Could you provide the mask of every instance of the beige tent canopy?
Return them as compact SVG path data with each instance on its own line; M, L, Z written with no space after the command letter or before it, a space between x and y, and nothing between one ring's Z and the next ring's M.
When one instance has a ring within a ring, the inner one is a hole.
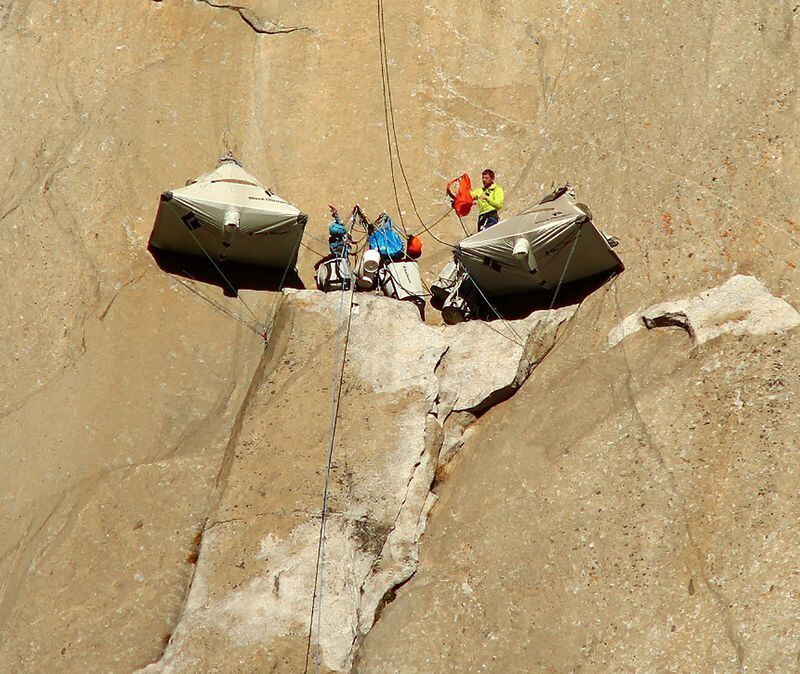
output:
M231 261L278 268L294 266L307 218L299 209L272 193L229 155L222 159L215 170L192 181L184 187L162 194L150 243L154 247L173 252L202 256L207 254L217 261Z
M574 201L574 193L564 188L555 199L534 205L521 212L459 242L454 251L455 258L466 270L476 285L487 295L496 296L556 287L562 279L566 283L614 269L623 269L623 264L612 248L607 237L596 228L587 209Z

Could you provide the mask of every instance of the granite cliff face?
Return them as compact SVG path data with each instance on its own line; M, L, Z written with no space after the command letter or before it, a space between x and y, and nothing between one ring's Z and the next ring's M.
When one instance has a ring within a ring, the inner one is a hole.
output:
M333 671L760 669L789 670L798 667L798 383L797 379L800 235L797 6L790 2L645 2L639 4L525 0L461 7L414 1L384 8L398 142L418 211L429 222L444 213L443 180L491 164L514 212L564 180L572 180L600 226L620 237L627 272L570 308L514 323L525 348L476 323L454 329L419 323L408 306L357 295L334 468L327 565L331 592L323 606L318 663ZM14 671L162 670L297 671L306 663L318 520L324 474L339 297L244 289L240 299L275 330L266 352L243 302L186 272L166 273L145 250L158 193L208 169L229 148L274 190L310 213L309 234L324 237L326 203L396 210L388 163L375 4L126 0L67 7L51 0L0 0L0 129L0 246L4 252L0 405L0 669ZM427 236L423 268L429 276L447 259L447 250ZM410 230L419 224L398 175L403 217ZM456 240L461 226L448 218L436 228L444 240ZM314 252L303 248L298 271L308 284Z

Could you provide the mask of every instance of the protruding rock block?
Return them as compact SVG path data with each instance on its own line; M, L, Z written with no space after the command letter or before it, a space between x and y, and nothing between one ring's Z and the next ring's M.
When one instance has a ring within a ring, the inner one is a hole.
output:
M711 289L691 298L653 305L642 311L627 317L609 333L607 344L610 349L626 337L642 328L679 327L686 330L697 346L724 333L757 335L783 332L800 325L800 313L784 300L773 296L763 284L752 276L736 275L720 286Z

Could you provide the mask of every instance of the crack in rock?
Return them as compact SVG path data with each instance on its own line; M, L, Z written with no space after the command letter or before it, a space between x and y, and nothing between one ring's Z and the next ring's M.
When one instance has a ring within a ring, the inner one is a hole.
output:
M231 4L214 2L213 0L196 0L211 7L236 12L240 17L255 33L272 35L293 33L299 31L305 31L312 32L311 28L307 26L286 26L259 16L254 10L246 6ZM152 0L155 2L160 2L163 0Z
M514 324L526 344L512 344L483 323L437 328L420 322L414 306L374 296L359 296L354 306L346 370L342 415L352 418L337 431L329 513L324 535L324 573L320 561L320 642L308 642L309 654L329 671L350 671L362 642L386 606L417 571L419 542L437 498L433 490L442 463L459 451L461 435L479 418L469 410L486 411L515 392L554 345L559 327L574 314L575 307L538 312ZM327 435L326 413L308 420L307 411L327 402L327 389L320 385L320 374L332 365L331 353L319 348L335 336L337 300L316 291L287 291L278 322L285 335L269 345L236 424L218 508L208 521L234 519L242 522L233 532L224 527L205 528L190 594L162 659L144 672L194 671L251 654L254 648L280 649L292 663L306 651L306 636L317 633L309 610L315 593L321 522L309 513L320 497L315 486L322 474L316 449ZM276 421L271 409L290 420L295 413L307 419L301 432L293 436L293 423ZM249 482L255 473L263 474L269 482ZM272 510L274 517L257 518L254 514ZM278 505L293 511L282 517ZM289 500L275 501L282 490Z

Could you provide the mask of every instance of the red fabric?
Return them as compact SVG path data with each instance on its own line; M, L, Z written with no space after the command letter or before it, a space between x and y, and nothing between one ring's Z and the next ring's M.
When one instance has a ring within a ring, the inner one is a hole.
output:
M420 237L412 235L408 237L406 251L408 256L413 259L416 259L420 257L422 253L422 241Z
M471 194L471 180L467 174L462 174L461 176L448 182L446 189L448 195L453 201L453 207L459 216L463 217L469 214L471 208L474 203L474 199ZM453 193L452 188L455 183L459 183L457 193Z

